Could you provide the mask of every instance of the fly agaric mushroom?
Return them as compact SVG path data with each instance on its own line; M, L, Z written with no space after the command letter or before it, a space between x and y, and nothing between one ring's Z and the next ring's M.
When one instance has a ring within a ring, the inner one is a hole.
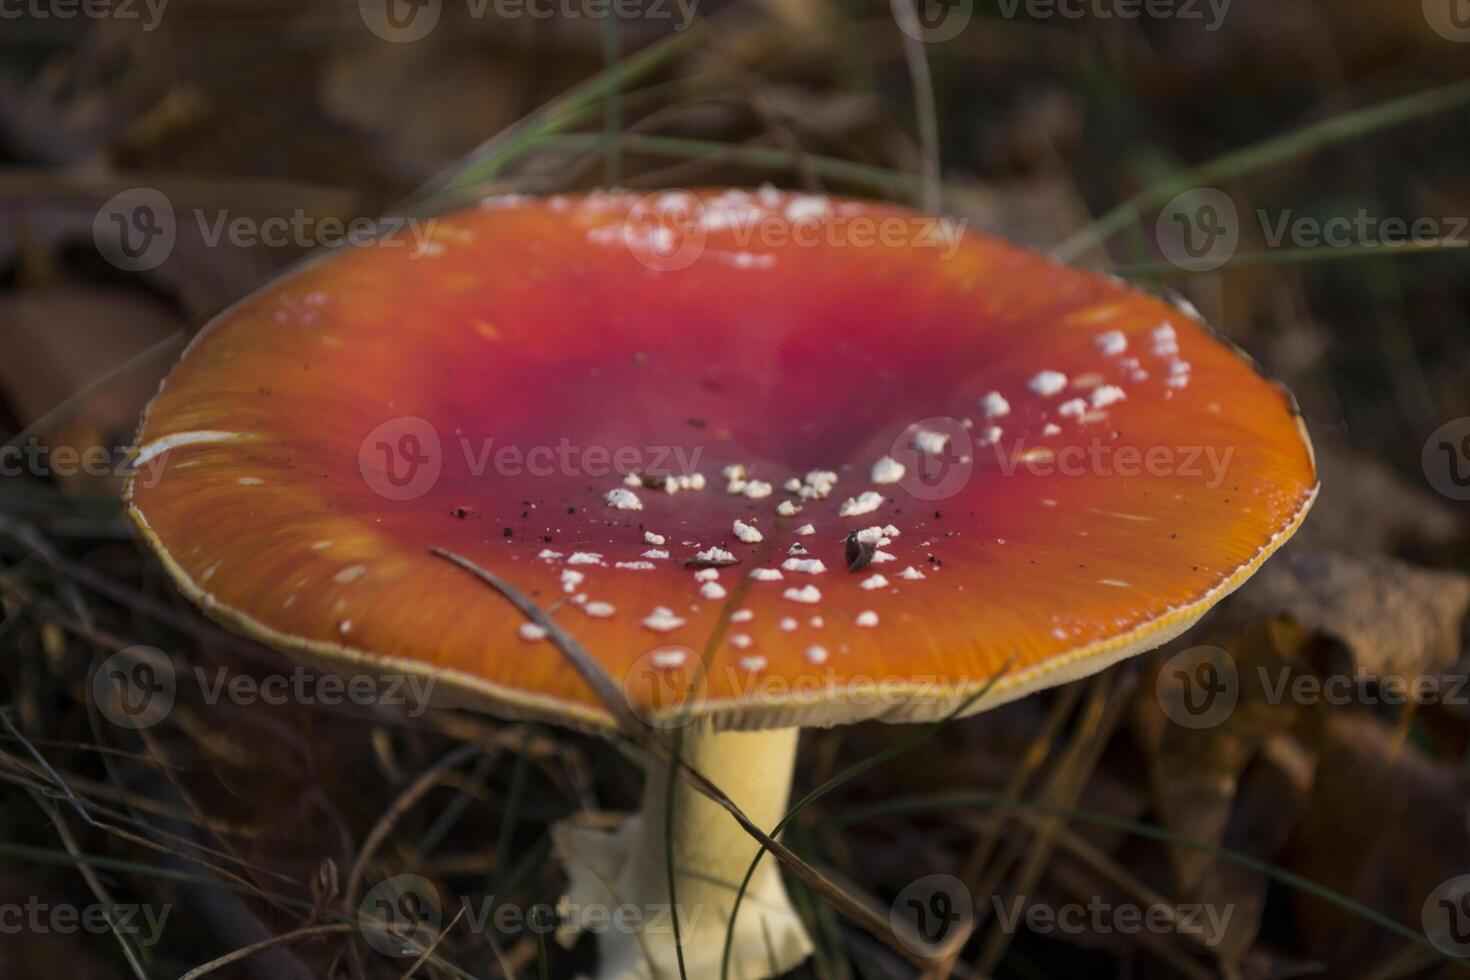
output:
M971 233L945 238L943 225L900 208L763 190L498 200L437 220L426 244L395 237L309 264L224 313L200 333L145 414L137 454L162 474L131 487L130 512L183 591L224 624L314 662L431 674L445 691L492 712L607 733L615 717L540 625L437 548L508 581L580 645L647 719L687 719L682 755L766 829L784 815L800 726L935 720L992 682L972 711L1089 674L1173 638L1246 578L1299 526L1317 491L1312 452L1289 397L1184 310L1118 282ZM670 834L689 976L714 975L733 891L757 847L728 814L679 783ZM555 832L576 899L647 908L665 903L665 775L652 764L640 813L612 831L571 823ZM733 944L732 976L765 977L800 963L811 947L770 860L755 877ZM601 978L677 975L670 936L601 933ZM681 701L664 682L697 668L698 688Z

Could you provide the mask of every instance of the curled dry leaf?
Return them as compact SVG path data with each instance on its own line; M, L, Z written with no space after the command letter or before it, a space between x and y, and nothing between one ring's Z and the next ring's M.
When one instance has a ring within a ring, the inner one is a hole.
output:
M1200 727L1185 727L1166 711L1158 694L1162 673L1179 669L1175 656L1158 656L1140 687L1132 709L1133 732L1148 761L1151 790L1161 823L1172 832L1194 841L1225 847L1246 776L1272 741L1295 727L1301 714L1294 704L1269 699L1258 679L1273 676L1292 651L1281 651L1279 635L1258 624L1246 630L1231 620L1216 620L1206 632L1191 635L1192 642L1174 646L1174 652L1193 645L1218 647L1228 653L1239 701L1230 710ZM1209 887L1208 878L1220 874L1214 857L1196 848L1170 847L1169 858L1176 883L1189 895ZM1285 820L1290 809L1282 805L1275 814Z
M1237 792L1221 837L1223 846L1239 854L1270 861L1277 857L1308 803L1319 756L1291 733L1284 732L1268 737L1237 780ZM1238 863L1212 860L1208 854L1203 855L1199 876L1181 900L1232 911L1229 917L1220 919L1223 929L1215 946L1232 958L1245 957L1256 945L1266 909L1270 880L1258 870Z
M1303 550L1287 550L1272 563L1236 598L1232 613L1259 620L1285 616L1305 630L1332 637L1342 643L1353 656L1356 669L1366 674L1421 673L1445 667L1458 657L1460 629L1470 603L1470 577L1455 572L1424 569L1387 558Z
M1271 687L1290 670L1309 670L1305 655L1319 638L1341 644L1352 658L1352 669L1366 676L1432 673L1456 659L1460 627L1470 603L1470 580L1460 574L1420 568L1385 558L1289 549L1234 599L1228 609L1192 640L1228 651L1238 702L1214 723L1196 729L1175 724L1161 707L1154 682L1174 661L1159 657L1134 706L1134 732L1148 760L1155 803L1164 826L1185 838L1224 846L1268 860L1278 860L1306 810L1322 807L1315 785L1324 760L1341 760L1342 715L1362 715L1369 732L1357 741L1390 744L1365 712L1345 712L1324 703L1315 713ZM1245 950L1262 927L1268 881L1263 877L1194 849L1170 848L1169 860L1179 887L1190 900L1230 904L1237 909L1223 948ZM1375 834L1393 823L1371 820L1356 832ZM1339 799L1336 813L1357 812ZM1386 754L1373 765L1385 771L1390 765ZM1425 773L1435 764L1420 758Z

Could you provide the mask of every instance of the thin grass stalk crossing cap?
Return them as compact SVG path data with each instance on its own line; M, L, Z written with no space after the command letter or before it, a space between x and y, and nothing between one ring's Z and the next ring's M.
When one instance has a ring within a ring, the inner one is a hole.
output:
M763 827L782 815L799 726L934 720L989 683L974 711L1092 672L1172 638L1243 581L1297 528L1317 493L1312 452L1290 396L1178 304L898 207L762 189L502 199L433 221L423 241L405 234L310 263L222 314L200 333L147 411L137 443L153 477L130 486L130 513L183 591L222 623L314 662L432 675L438 692L501 714L606 732L614 716L540 626L435 549L445 549L498 576L549 613L621 687L632 709L656 725L689 722L687 748ZM652 776L643 813L612 834L570 826L557 837L578 891L611 879L656 902L662 887L662 779ZM741 977L767 976L769 932L780 966L799 961L810 947L773 871L751 894L769 913L750 917ZM733 866L752 850L727 815L681 797L675 856L698 862L727 849ZM603 937L604 977L641 976L665 951ZM685 956L699 961L707 938L696 923Z

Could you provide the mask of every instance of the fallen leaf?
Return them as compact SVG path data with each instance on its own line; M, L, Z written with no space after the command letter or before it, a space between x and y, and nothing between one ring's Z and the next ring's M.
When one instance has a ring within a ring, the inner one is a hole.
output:
M1387 558L1288 548L1266 565L1232 602L1230 614L1260 620L1286 616L1305 630L1339 640L1353 656L1357 670L1370 675L1426 673L1449 665L1459 656L1461 626L1470 603L1470 578L1458 572L1425 569Z

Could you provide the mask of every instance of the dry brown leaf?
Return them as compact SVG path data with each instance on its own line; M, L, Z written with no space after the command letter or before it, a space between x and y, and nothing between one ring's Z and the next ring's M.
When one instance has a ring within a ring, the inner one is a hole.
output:
M1208 632L1192 636L1193 644L1217 646L1229 653L1239 699L1233 709L1205 727L1193 728L1176 723L1157 696L1162 672L1176 668L1171 656L1156 657L1133 705L1133 731L1149 761L1151 788L1162 824L1170 831L1191 840L1219 846L1224 845L1243 778L1265 745L1297 724L1300 713L1295 705L1266 698L1257 680L1280 668L1283 660L1272 637L1264 627L1242 632L1231 622L1213 624ZM1217 861L1207 853L1193 848L1170 848L1170 862L1177 882L1189 894L1200 888ZM1191 644L1179 644L1170 649L1178 652Z
M1310 805L1278 861L1282 867L1345 894L1410 927L1419 928L1424 902L1443 880L1470 871L1470 836L1466 832L1466 815L1470 810L1470 781L1454 766L1429 758L1412 745L1400 746L1392 729L1364 712L1334 712L1325 715L1319 750L1324 762L1318 769ZM1372 963L1384 961L1402 948L1403 941L1340 908L1293 889L1289 893L1295 929L1303 939L1300 951L1335 965L1326 975L1370 975Z
M1341 644L1352 656L1356 670L1369 675L1434 672L1455 660L1459 647L1460 625L1470 604L1470 580L1461 574L1423 569L1383 558L1354 556L1296 548L1277 556L1192 643L1216 645L1229 653L1238 703L1215 723L1198 729L1174 723L1154 693L1160 672L1171 668L1169 657L1157 658L1134 706L1134 731L1149 762L1152 788L1161 823L1176 834L1269 860L1275 859L1311 799L1321 760L1336 758L1311 736L1346 712L1324 702L1308 707L1268 687L1308 668L1304 654L1322 636ZM1242 953L1256 943L1270 883L1264 876L1194 849L1169 848L1169 862L1185 898L1235 907L1224 948Z
M1470 578L1457 572L1425 569L1387 558L1288 548L1267 565L1232 601L1232 617L1247 616L1258 621L1279 617L1289 618L1305 630L1337 639L1352 653L1358 670L1368 674L1423 674L1454 663L1460 653L1460 629L1470 602Z
M1285 843L1308 801L1318 760L1316 753L1291 734L1281 733L1266 740L1238 780L1238 789L1222 839L1223 845L1234 853L1272 861ZM1232 910L1218 948L1242 959L1256 945L1271 883L1264 874L1236 862L1207 860L1205 871L1188 893L1189 901Z

